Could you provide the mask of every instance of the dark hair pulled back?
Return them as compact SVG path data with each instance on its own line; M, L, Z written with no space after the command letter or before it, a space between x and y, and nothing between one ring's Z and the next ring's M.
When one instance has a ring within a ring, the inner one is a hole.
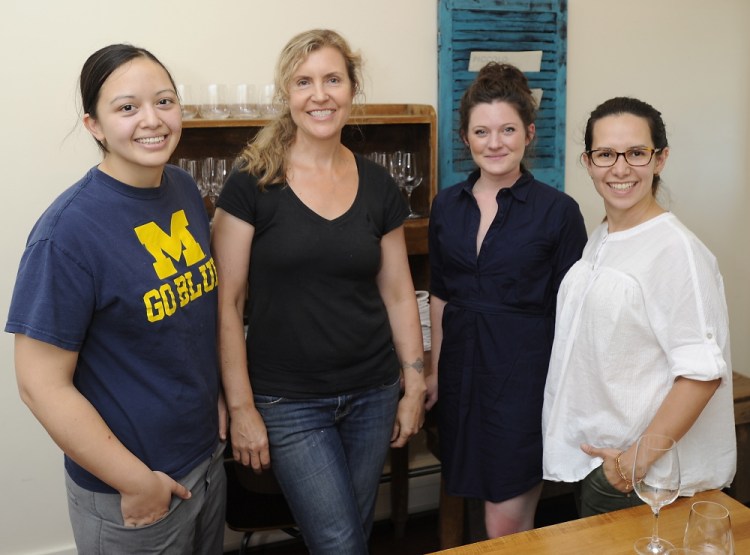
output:
M114 71L127 62L140 57L144 57L156 63L164 69L172 85L176 89L174 81L169 71L155 56L146 49L127 44L113 44L102 48L90 55L84 64L79 79L83 113L95 119L97 118L97 105L102 87L104 83ZM107 152L106 148L100 141L96 140L99 147L103 152Z
M585 152L591 151L593 141L593 132L595 123L605 117L624 114L629 114L645 119L649 127L652 141L655 149L660 150L669 147L665 125L660 112L648 103L632 97L614 97L597 106L591 113L586 125L584 136ZM652 194L656 195L660 182L660 175L654 175L652 186Z
M472 109L479 104L500 101L505 102L514 107L526 128L535 122L537 111L537 106L532 94L526 77L523 72L513 65L491 62L481 68L473 83L467 88L462 97L459 109L459 133L462 140L466 139L468 131L469 121Z

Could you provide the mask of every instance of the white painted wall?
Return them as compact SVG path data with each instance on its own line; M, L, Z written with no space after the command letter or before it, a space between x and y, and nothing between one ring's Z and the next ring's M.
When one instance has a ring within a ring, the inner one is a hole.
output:
M126 4L87 0L4 0L0 28L0 108L2 115L0 146L3 192L0 253L6 262L0 277L0 314L4 322L22 246L33 223L51 200L99 160L96 148L77 123L76 80L84 59L93 51L112 42L130 42L150 49L170 68L178 82L269 82L277 52L294 33L313 27L334 27L365 55L367 102L437 103L436 0L381 0L375 4L364 0L285 0L274 2L239 0L132 0ZM602 206L576 156L582 148L581 132L589 111L606 98L622 94L637 95L663 110L673 150L663 179L672 196L671 207L717 254L725 277L731 316L735 369L750 374L750 260L749 252L750 159L750 3L745 0L569 0L568 123L567 189L581 204L589 229L604 215ZM73 553L65 502L61 454L18 399L13 372L12 336L0 333L0 436L3 448L0 469L0 555Z

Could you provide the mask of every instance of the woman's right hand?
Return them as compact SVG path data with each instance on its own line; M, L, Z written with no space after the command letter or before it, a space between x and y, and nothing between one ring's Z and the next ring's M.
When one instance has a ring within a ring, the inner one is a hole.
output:
M153 471L150 479L144 482L135 492L121 492L121 508L124 525L128 527L138 527L148 525L164 517L169 510L172 494L184 499L188 499L192 496L190 491L167 475L159 471Z
M617 449L607 448L598 448L588 444L584 444L580 447L585 453L592 457L598 457L602 459L602 467L605 477L612 487L623 493L630 493L633 489L633 485L631 481L627 479L627 475L620 472L632 471L632 461L628 451L622 451ZM620 466L619 471L617 461L618 455L620 458Z
M230 415L230 435L234 460L245 466L251 466L256 473L260 473L264 469L269 468L271 463L267 431L261 415L255 407L233 411Z

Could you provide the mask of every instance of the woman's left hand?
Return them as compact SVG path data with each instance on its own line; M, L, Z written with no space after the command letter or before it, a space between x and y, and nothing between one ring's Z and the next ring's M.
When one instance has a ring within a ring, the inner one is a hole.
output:
M424 421L425 401L424 391L421 395L407 393L399 401L396 418L391 439L391 447L399 448L405 446L409 439L418 433L422 426Z
M632 471L632 460L628 459L627 451L611 448L600 448L585 444L581 444L582 451L592 457L598 457L603 459L602 467L606 480L616 489L624 493L630 493L633 489L632 482L627 478L628 474L621 475L621 472L627 472ZM616 460L620 455L620 471L618 471Z

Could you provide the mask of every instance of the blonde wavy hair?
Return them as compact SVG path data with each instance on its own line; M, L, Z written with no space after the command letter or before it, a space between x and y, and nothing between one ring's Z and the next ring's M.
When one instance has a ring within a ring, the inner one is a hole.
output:
M332 47L338 50L343 56L354 95L361 94L361 56L352 50L345 39L335 31L326 29L316 29L303 32L292 38L283 49L277 62L275 73L275 101L281 108L280 112L269 124L262 128L243 150L240 156L242 170L258 177L258 186L262 189L268 184L281 182L286 178L287 168L287 150L294 140L297 127L291 116L288 102L291 79L298 68L312 52L327 47Z

